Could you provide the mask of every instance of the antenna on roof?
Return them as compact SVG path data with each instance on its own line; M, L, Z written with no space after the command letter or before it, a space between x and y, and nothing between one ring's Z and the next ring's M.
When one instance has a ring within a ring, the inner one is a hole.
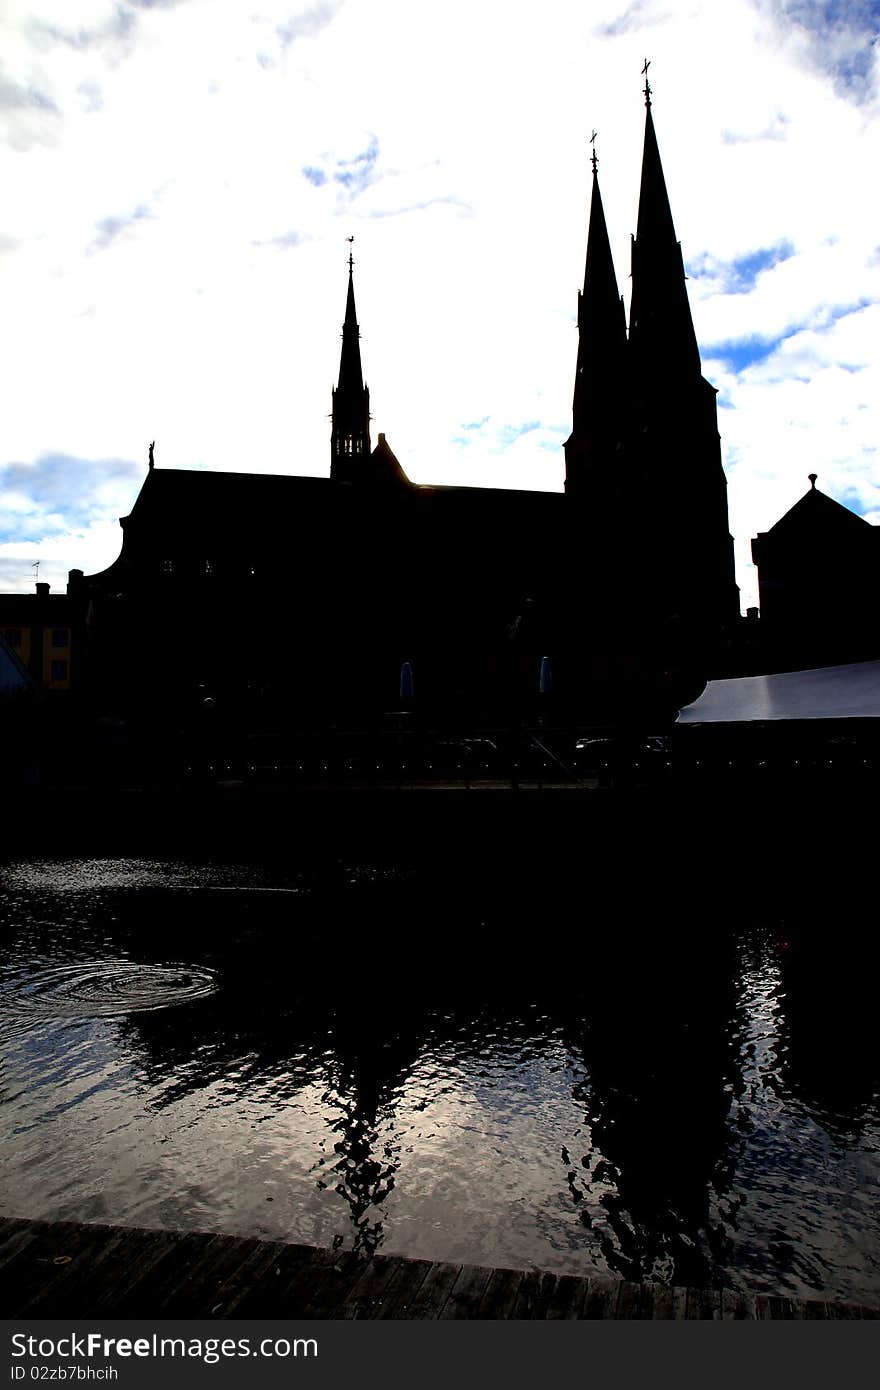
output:
M31 567L35 570L35 580L39 580L39 573L40 561L38 560L37 562L33 562Z
M154 456L155 440L149 444L149 461L148 466L151 471L154 467Z

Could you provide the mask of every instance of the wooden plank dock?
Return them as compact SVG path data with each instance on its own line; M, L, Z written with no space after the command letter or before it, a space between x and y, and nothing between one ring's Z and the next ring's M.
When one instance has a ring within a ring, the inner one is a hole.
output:
M31 1320L54 1317L363 1319L692 1320L864 1319L880 1317L880 1310L859 1305L712 1289L689 1289L611 1279L433 1262L378 1255L367 1260L352 1253L274 1241L198 1232L175 1232L92 1224L0 1218L0 1308L5 1318Z

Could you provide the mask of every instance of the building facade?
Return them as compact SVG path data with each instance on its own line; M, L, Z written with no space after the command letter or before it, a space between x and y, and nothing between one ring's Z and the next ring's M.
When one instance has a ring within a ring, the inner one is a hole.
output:
M70 692L74 679L74 648L77 644L78 612L67 594L51 594L49 583L37 582L34 595L0 595L0 634L26 671L35 690L63 693Z
M646 85L646 119L637 229L631 252L632 293L628 334L623 302L617 287L594 155L592 196L584 287L578 302L579 343L573 405L573 430L565 445L566 493L577 505L591 567L591 583L605 594L605 606L617 626L686 632L691 644L712 646L720 632L737 625L740 608L717 421L716 390L702 377L699 351L688 301L681 248L676 238L653 122L649 89Z
M761 650L768 667L820 665L876 658L880 650L880 530L817 488L817 474L809 474L810 489L766 532L760 533L751 542L752 556L758 570Z
M259 700L296 719L352 719L399 703L405 667L407 696L437 714L503 718L549 700L574 721L650 711L669 713L698 692L711 664L713 647L740 616L713 390L703 376L646 88L646 121L629 331L615 278L595 163L584 284L578 305L579 344L564 493L415 485L381 433L372 445L369 391L362 370L351 256L338 381L332 393L330 477L231 474L156 468L152 463L124 528L121 556L101 574L70 576L69 598L85 638L77 672L96 703L149 713L216 696L240 710Z

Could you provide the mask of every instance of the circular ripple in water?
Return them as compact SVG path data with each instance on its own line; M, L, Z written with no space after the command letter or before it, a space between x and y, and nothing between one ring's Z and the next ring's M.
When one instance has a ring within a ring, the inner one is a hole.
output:
M159 965L110 960L42 967L34 971L20 971L0 982L0 1003L5 1014L15 1013L47 1017L102 1017L167 1008L212 994L217 988L214 973L203 967L174 963Z

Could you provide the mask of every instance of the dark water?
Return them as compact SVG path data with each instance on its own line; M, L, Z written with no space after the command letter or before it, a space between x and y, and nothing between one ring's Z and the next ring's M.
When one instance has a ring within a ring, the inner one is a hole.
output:
M28 860L1 870L0 1103L4 1136L0 1210L7 1215L92 1220L259 1235L413 1256L841 1298L880 1302L877 1067L873 1025L876 962L839 922L705 919L681 924L640 897L639 913L577 915L545 892L527 904L459 896L444 881L352 859L321 870L125 859Z

